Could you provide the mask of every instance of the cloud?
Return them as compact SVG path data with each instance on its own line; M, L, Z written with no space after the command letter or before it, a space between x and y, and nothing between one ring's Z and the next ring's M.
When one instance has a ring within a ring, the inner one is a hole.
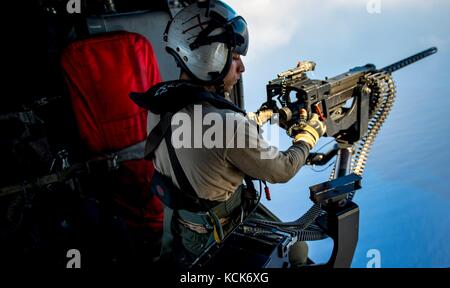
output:
M370 13L369 9L379 8L381 14L385 11L394 12L400 9L417 10L423 10L438 6L442 9L450 8L450 1L446 0L300 0L224 0L241 15L245 18L248 24L250 36L250 44L248 61L254 59L255 55L259 56L272 53L276 49L290 43L296 32L305 27L309 27L322 19L332 19L339 20L342 10L358 13Z
M300 17L293 17L293 11L298 11L299 5L299 1L291 0L244 0L228 0L227 3L246 19L250 35L250 45L249 50L251 54L258 55L263 51L269 51L289 43L295 32L300 26Z

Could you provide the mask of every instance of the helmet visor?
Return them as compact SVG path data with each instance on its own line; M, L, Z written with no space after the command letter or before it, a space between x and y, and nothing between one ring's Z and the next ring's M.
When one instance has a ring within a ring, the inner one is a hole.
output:
M247 52L248 48L249 39L247 27L247 23L245 21L242 17L238 16L230 21L229 24L231 26L234 36L234 52L235 52L243 56L245 56Z

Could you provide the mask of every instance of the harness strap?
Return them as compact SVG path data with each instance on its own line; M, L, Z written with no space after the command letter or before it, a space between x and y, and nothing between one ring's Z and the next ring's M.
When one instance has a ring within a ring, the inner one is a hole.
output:
M217 205L210 209L221 219L226 218L230 216L242 203L241 199L244 188L240 186L232 195L227 201L221 202ZM208 215L208 212L191 212L187 210L180 209L177 214L184 220L196 224L204 225L204 226L212 228L210 218Z
M161 121L164 123L161 123L162 127L168 127L165 133L165 138L171 165L175 174L175 176L183 194L191 200L194 205L198 207L196 212L201 211L207 211L212 220L215 233L215 238L216 242L220 243L224 239L224 235L221 223L215 212L211 207L215 206L219 203L212 201L207 200L199 198L184 172L177 156L174 148L172 144L172 130L170 126L170 121L173 115L174 114L170 113L170 117L162 117Z
M145 158L150 160L154 158L154 153L157 148L160 144L164 138L169 129L171 123L171 119L173 115L172 113L166 113L162 115L161 114L161 119L148 135L144 153Z
M4 187L0 187L0 197L21 192L25 189L30 189L41 188L51 184L63 183L78 174L93 174L109 172L119 168L119 163L125 161L143 159L144 157L144 152L145 140L125 148L114 153L112 153L80 163L76 163L69 166L68 170L47 175L36 178L30 182L12 185Z
M117 155L117 161L120 162L132 160L144 159L144 152L146 144L145 140L142 141L122 149L116 152L110 154L113 155Z
M42 119L41 119L32 111L24 111L22 112L15 112L4 114L0 114L0 120L6 120L17 119L21 121L22 123L27 124L40 124L44 123Z
M163 134L165 134L165 138L171 165L175 174L175 177L183 194L184 195L191 200L197 211L208 211L211 207L216 205L217 203L204 199L198 198L197 194L192 186L189 181L181 165L177 156L174 148L172 144L172 130L170 126L170 122L173 115L174 114L170 113L170 117L162 117L161 121L165 122L167 123L161 123L162 127L168 127L167 132Z

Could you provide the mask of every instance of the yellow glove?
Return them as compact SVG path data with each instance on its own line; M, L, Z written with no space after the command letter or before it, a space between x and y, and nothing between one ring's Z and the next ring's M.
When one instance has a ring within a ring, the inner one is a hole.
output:
M302 124L295 124L290 127L287 132L293 139L293 143L304 142L311 150L315 146L318 140L326 131L326 127L324 123L319 120L319 116L317 114L313 113L310 119L306 123Z

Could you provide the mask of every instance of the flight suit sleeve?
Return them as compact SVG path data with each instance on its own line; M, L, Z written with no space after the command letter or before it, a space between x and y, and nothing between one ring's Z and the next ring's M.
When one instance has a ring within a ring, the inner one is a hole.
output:
M256 124L242 116L238 120L238 124L235 131L234 136L229 139L224 153L225 160L247 175L259 179L267 181L271 183L284 183L290 180L299 170L305 164L306 159L309 154L309 148L302 142L293 145L285 151L280 151L275 147L270 145L262 136L258 131ZM245 142L245 146L241 144ZM246 139L243 142L242 138Z

